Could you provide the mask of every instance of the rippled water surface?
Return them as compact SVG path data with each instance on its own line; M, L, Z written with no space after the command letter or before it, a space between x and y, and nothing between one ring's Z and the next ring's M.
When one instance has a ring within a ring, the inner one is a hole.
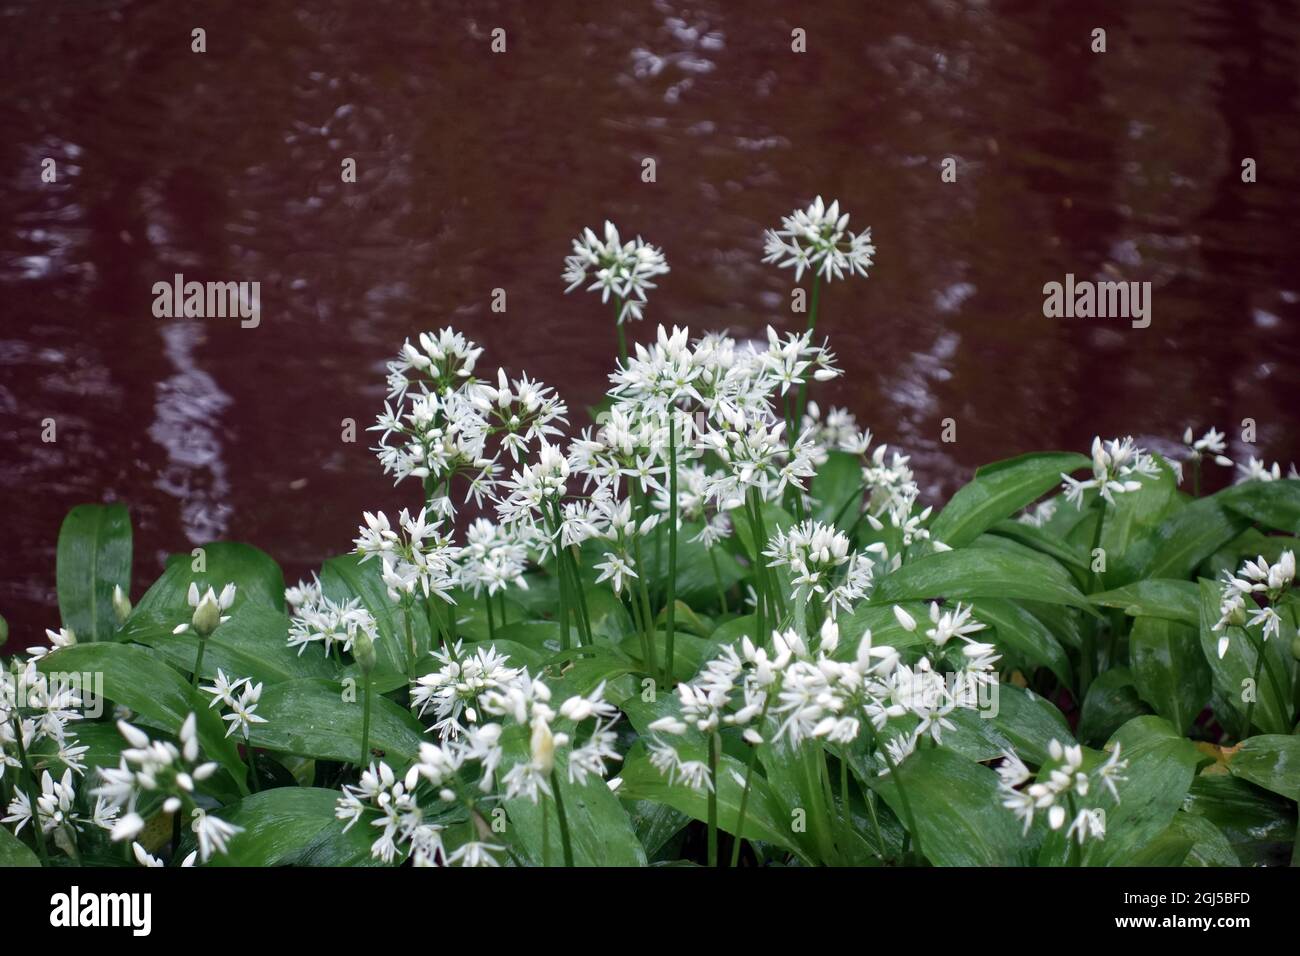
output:
M453 323L487 346L486 361L557 384L576 411L602 396L615 347L610 317L594 295L564 295L559 272L573 234L608 217L664 248L673 269L652 299L648 319L748 335L800 325L788 310L791 274L760 263L763 229L819 192L840 199L855 227L872 226L879 253L873 275L826 289L821 323L849 374L816 397L852 408L882 439L910 450L927 495L943 497L979 463L1047 446L1083 449L1094 434L1136 433L1158 447L1187 426L1259 421L1259 448L1232 448L1290 462L1298 445L1300 146L1300 9L1294 0L1040 2L530 2L0 2L0 515L0 604L19 648L54 621L54 545L63 513L79 501L128 501L135 522L137 595L170 553L216 537L247 540L273 553L291 576L348 547L361 510L411 503L383 478L364 444L339 441L343 418L367 425L383 400L383 362L414 332ZM1042 285L1067 274L1152 282L1153 323L1042 317ZM154 319L151 286L180 272L192 280L260 280L263 321ZM489 53L490 31L507 29L508 53ZM957 158L958 183L940 183L942 158ZM342 158L357 159L359 182L340 183ZM1090 30L1108 30L1108 52L1089 52ZM1257 160L1259 182L1241 183L1241 158ZM190 52L192 28L206 28L208 53ZM793 28L807 30L808 53L790 52ZM958 442L940 442L940 421L956 419ZM488 309L496 287L509 294L504 316ZM58 182L41 183L43 158L56 159ZM657 183L641 182L642 158L656 159ZM45 418L56 420L57 442L40 441Z

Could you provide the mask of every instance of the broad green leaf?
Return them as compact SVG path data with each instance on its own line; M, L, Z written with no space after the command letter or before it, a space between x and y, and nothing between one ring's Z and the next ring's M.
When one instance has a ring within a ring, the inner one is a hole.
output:
M1019 657L1035 665L1046 667L1065 685L1073 685L1073 672L1067 655L1051 631L1033 615L1012 601L995 598L982 598L973 602L975 619L990 625L995 629L995 636L984 639L1014 653Z
M1141 850L1168 827L1181 806L1202 758L1196 748L1166 721L1156 716L1142 716L1130 720L1113 735L1106 749L1111 750L1118 744L1121 758L1128 761L1124 781L1118 783L1119 805L1114 807L1108 796L1102 805L1108 810L1106 839L1088 844L1084 853L1084 864L1093 866L1132 865Z
M1228 769L1235 776L1295 801L1300 801L1300 735L1269 734L1252 737L1242 742L1228 762Z
M1178 507L1176 485L1172 469L1159 456L1155 456L1158 466L1158 474L1154 476L1143 476L1139 479L1140 489L1116 495L1114 502L1107 505L1100 544L1107 557L1107 571L1102 574L1108 580L1117 565L1121 565L1133 542L1141 538L1174 509ZM1121 570L1118 583L1127 581Z
M626 799L643 799L665 804L699 821L708 822L708 801L706 792L694 790L678 781L671 784L649 761L643 743L637 742L629 753L621 774L620 794ZM767 782L761 775L754 773L741 836L745 839L765 842L797 852L790 822L783 822L774 816L771 809L774 804ZM718 764L718 822L720 829L735 834L739 819L739 805L743 791L745 765L724 753ZM673 741L685 760L705 760L705 745L684 740Z
M922 748L907 757L892 773L882 777L868 777L865 782L885 799L892 811L904 822L910 820L899 791L900 780L918 833L914 833L924 856L937 866L1011 866L1028 864L1028 849L1015 816L1001 806L998 775L988 768L946 750Z
M1300 534L1300 480L1284 479L1273 481L1251 481L1236 485L1215 495L1226 507L1268 528L1294 534Z
M1188 841L1191 846L1181 864L1186 867L1231 867L1240 866L1241 862L1224 832L1203 816L1197 816L1180 810L1174 817L1170 827L1161 835Z
M1192 501L1174 511L1138 542L1133 545L1107 576L1108 583L1125 584L1140 578L1188 578L1200 563L1246 528L1247 520L1225 509L1217 495Z
M862 466L859 456L840 451L829 451L826 462L819 466L810 486L810 493L814 503L812 518L829 523L840 517L839 526L844 530L856 520L863 495L862 488Z
M1007 519L998 522L989 529L988 533L1007 538L1045 554L1067 566L1085 574L1089 573L1090 565L1088 555L1083 549L1074 545L1045 529L1016 520Z
M40 863L36 854L15 836L5 826L0 826L0 868L19 867L39 867Z
M288 617L283 613L256 602L245 602L234 610L230 620L219 626L207 640L201 678L211 680L220 668L228 677L245 677L271 685L290 679L337 676L337 665L323 657L323 645L308 646L300 652L287 645ZM193 671L200 640L194 633L172 634L168 619L160 620L155 612L147 610L139 614L133 614L117 637L118 641L145 645L186 677Z
M1199 591L1194 583L1182 580L1151 578L1111 590L1089 595L1093 603L1106 607L1122 608L1127 615L1135 617L1139 615L1192 625L1199 624Z
M257 747L297 755L357 764L360 759L365 694L360 683L354 689L335 682L319 679L302 679L281 683L265 689L256 713L268 722L252 725L252 744ZM411 714L377 692L373 697L369 745L372 752L366 762L376 759L373 752L379 752L389 765L401 773L416 757L420 743L426 739L419 723Z
M203 591L210 587L219 592L229 583L235 583L237 591L230 615L245 602L254 602L276 611L284 611L284 577L275 561L254 546L236 542L213 542L186 554L174 554L168 558L166 569L141 598L131 615L151 616L158 622L170 621L173 626L190 621L193 610L186 599L192 581Z
M569 781L567 773L567 754L557 754L554 773L562 796L576 866L646 866L646 855L628 814L618 796L611 792L605 780L590 774L582 784ZM524 797L504 801L515 843L537 864L544 863L543 814L548 818L545 825L548 834L551 865L560 865L562 858L558 813L554 799L543 797L537 805ZM528 743L522 732L507 734L503 739L507 766L529 759Z
M1201 648L1198 631L1195 626L1154 617L1139 616L1134 620L1129 636L1131 667L1136 689L1143 700L1181 732L1186 732L1208 702L1211 691L1211 674Z
M1079 740L1094 746L1100 744L1125 723L1148 712L1138 693L1131 671L1121 667L1103 671L1090 685L1083 704L1078 725Z
M74 507L65 518L58 537L56 573L58 600L62 625L73 630L81 642L86 643L109 639L117 626L111 599L116 585L129 595L132 565L132 528L127 508L120 504L100 505L86 504Z
M872 604L896 603L902 601L944 597L949 599L998 598L1026 599L1073 606L1092 611L1091 607L1065 571L1052 560L1040 555L1034 558L996 548L966 548L926 555L907 563L881 580L870 599Z
M973 480L955 493L931 527L932 536L953 548L959 548L971 542L981 533L1036 499L1060 483L1062 473L1069 473L1088 466L1091 460L1083 455L1065 452L1046 452L1029 454L987 465L977 470Z
M1017 753L1030 762L1041 763L1046 759L1050 744L1053 739L1070 746L1075 740L1065 719L1059 709L1043 697L1009 683L1000 683L997 701L997 713L986 720L1000 735L1008 740Z
M225 737L225 725L209 706L211 698L195 689L180 675L144 648L108 642L67 647L44 656L37 665L41 673L93 675L96 681L102 679L103 697L135 712L137 716L131 721L154 727L174 737L190 713L195 713L199 740L207 759L216 761L229 771L242 791L245 771L234 742Z
M1240 779L1224 774L1213 775L1204 771L1193 782L1183 808L1189 813L1204 817L1222 831L1242 865L1286 865L1290 860L1296 833L1296 819L1294 803L1260 789Z
M380 831L367 825L370 819L364 817L344 833L344 821L334 819L334 806L340 795L338 791L315 788L282 787L249 795L233 806L217 812L217 816L245 830L231 838L227 854L215 854L207 865L214 867L343 866L363 866L380 865L380 861L371 857L370 846Z

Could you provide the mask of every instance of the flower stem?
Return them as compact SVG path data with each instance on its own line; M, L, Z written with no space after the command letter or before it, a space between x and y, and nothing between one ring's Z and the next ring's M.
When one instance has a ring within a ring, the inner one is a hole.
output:
M665 685L671 685L674 663L676 571L677 567L677 533L678 487L676 441L676 420L673 414L674 408L669 408L669 510L668 533L668 565L666 605L667 609L665 662Z
M495 623L490 594L485 591L484 596L484 605L486 612L490 640L495 640Z
M373 684L371 675L367 673L364 678L365 682L364 689L364 703L361 748L361 758L358 769L364 771L369 761L369 746L372 700Z
M628 359L628 354L626 338L622 316L624 303L622 298L616 296L616 328L618 337L619 353L620 361L625 367Z
M721 743L719 736L716 731L710 734L707 744L708 748L708 769L710 785L708 796L708 829L707 844L708 866L716 868L718 864L718 821L717 792L719 784L717 777L718 760Z
M820 274L814 273L807 331L811 332L815 330L818 313L820 289ZM806 408L807 387L807 376L800 385L795 423L801 422Z
M573 855L567 818L558 773L552 768L551 780L558 820L563 854L564 866L570 868L574 866Z
M191 678L191 687L197 688L200 676L206 649L207 639L201 636L199 638L199 647L197 653L193 672Z
M907 829L910 834L914 843L917 857L923 859L923 854L919 832L903 783L897 772L897 766L890 755L887 748L882 748L881 752L893 777L895 785L898 789L907 825Z
M261 789L258 780L258 768L254 749L250 739L245 738L245 748L247 756L251 791L255 793Z
M728 607L725 590L722 581L715 548L709 548L708 551L710 558L719 600L721 613L725 615L728 613Z
M15 706L13 713L16 743L24 785L29 801L34 838L42 866L50 866L44 831L39 818L38 795L34 773L23 739L22 723L19 709Z

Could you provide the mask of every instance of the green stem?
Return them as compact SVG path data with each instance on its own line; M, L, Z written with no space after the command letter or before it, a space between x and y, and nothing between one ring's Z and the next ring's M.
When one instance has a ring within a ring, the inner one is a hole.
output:
M258 771L255 752L250 740L246 737L245 742L245 748L247 755L251 790L255 793L259 791L260 787L258 779Z
M559 777L555 769L552 768L551 777L552 786L557 813L563 853L564 865L570 868L574 867L573 854L564 803L560 785Z
M373 682L371 676L368 672L364 677L364 703L361 745L361 757L359 765L359 769L364 772L369 762L369 746L372 700Z
M675 625L675 602L677 559L677 534L678 488L676 441L676 420L674 414L675 409L669 408L669 460L670 474L669 478L668 567L666 604L667 608L665 666L665 684L670 684L672 679L674 659Z
M887 748L881 747L881 752L892 775L899 794L907 824L908 832L914 841L917 857L923 859L923 854L920 837L903 782L897 772L897 767L889 753Z
M708 767L710 786L708 794L707 827L707 841L708 867L718 867L718 820L717 791L719 784L717 777L718 760L721 743L719 735L715 732L711 733L708 742Z
M1252 680L1253 690L1252 698L1247 703L1245 715L1245 726L1242 740L1251 736L1252 717L1255 700L1259 694L1259 679L1264 662L1264 649L1261 645L1255 648L1257 657Z
M488 622L489 636L489 640L495 640L495 623L493 610L491 600L491 595L485 591L484 596L484 605Z
M715 548L709 548L708 551L710 558L719 600L721 613L725 615L728 613L728 608L725 590L722 581Z
M815 331L818 313L820 292L820 274L814 273L807 331ZM796 421L801 422L806 408L807 386L807 376L800 385Z
M626 337L623 323L621 318L623 310L623 299L616 296L616 326L618 338L619 354L621 365L626 366L628 358L628 353Z
M191 678L191 687L197 688L200 677L203 662L205 654L207 641L205 637L199 636L199 647L197 653L193 672Z
M25 789L29 800L34 838L42 866L50 866L44 831L39 818L38 798L39 794L30 760L24 744L22 723L19 709L15 706L13 714L17 750Z

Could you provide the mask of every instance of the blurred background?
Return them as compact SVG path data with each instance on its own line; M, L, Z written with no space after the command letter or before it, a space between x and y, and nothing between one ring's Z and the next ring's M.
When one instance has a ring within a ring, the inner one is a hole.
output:
M64 513L77 502L126 501L135 523L136 599L169 554L218 537L248 541L273 554L291 582L330 555L348 550L362 511L410 506L414 488L393 489L373 459L364 432L382 403L384 365L408 335L452 324L486 346L483 367L527 372L562 390L578 427L605 390L616 349L610 311L592 294L563 295L562 261L579 229L607 219L663 248L672 267L631 335L645 340L660 321L748 336L803 327L789 309L792 272L761 264L763 229L820 193L852 214L850 228L872 227L878 252L872 275L824 288L821 323L848 374L812 397L849 408L883 440L909 451L928 499L941 501L981 463L1041 448L1085 449L1093 436L1132 434L1169 451L1186 426L1227 428L1233 457L1291 461L1297 449L1300 177L1300 13L1294 0L775 2L514 3L460 0L282 3L91 0L0 3L0 606L19 649L56 624L55 543ZM1067 274L1153 283L1153 324L1139 331L1120 319L1044 319L1042 286ZM154 319L152 286L179 271L189 280L261 282L261 327L241 330L237 319ZM1243 417L1259 422L1257 446L1240 444ZM1242 158L1258 161L1258 183L1241 183ZM341 419L357 420L359 442L341 442ZM958 182L939 181L943 158L957 159ZM493 288L507 289L508 312L489 311ZM507 53L489 52L494 27L507 30ZM343 158L356 158L358 182L339 181ZM1107 53L1090 52L1093 28L1107 30ZM193 28L206 29L207 53L190 52ZM40 182L43 158L57 161L57 183ZM938 440L946 417L957 420L957 443ZM656 159L657 183L640 181L644 157ZM807 31L807 53L790 52L794 28ZM40 441L44 418L56 419L57 442Z

